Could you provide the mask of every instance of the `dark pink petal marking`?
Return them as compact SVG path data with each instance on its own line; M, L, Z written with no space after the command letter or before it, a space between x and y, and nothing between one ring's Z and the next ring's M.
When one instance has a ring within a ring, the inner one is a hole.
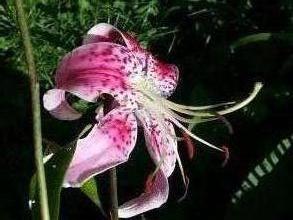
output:
M118 212L119 218L129 218L133 216L138 215L142 213L153 209L158 208L167 201L169 192L169 186L167 178L161 170L159 170L150 185L148 185L148 189L138 197L131 200L125 203L119 207Z
M121 100L127 99L126 94L130 93L129 76L131 74L136 70L137 62L131 52L126 48L115 44L103 42L104 43L96 43L84 45L74 50L63 58L57 70L56 79L57 87L70 92L88 101L95 101L100 94L107 93L112 95Z
M51 89L46 92L43 97L43 104L45 109L49 111L49 113L55 117L56 118L62 120L75 120L83 116L69 105L65 98L65 92L64 90L56 89Z
M137 123L134 115L128 110L130 109L120 107L111 111L97 124L93 128L85 138L78 140L76 150L66 175L64 186L76 187L80 187L82 183L91 177L127 161L131 152L135 146L137 134Z
M179 72L178 68L174 65L165 63L156 59L151 55L149 55L148 59L147 70L147 74L149 78L153 81L163 96L168 97L174 92L178 83Z
M176 156L175 149L177 149L177 143L175 131L173 125L169 122L165 120L161 122L155 116L141 110L141 111L137 113L139 119L144 129L144 133L147 147L149 153L151 157L154 161L156 165L159 165L162 170L167 177L171 175L175 167L176 163Z
M134 66L133 72L144 72L147 77L154 82L157 88L163 96L169 97L174 91L177 85L178 81L178 69L175 65L167 64L158 60L151 55L148 51L141 47L138 41L134 37L127 33L121 31L113 26L109 24L104 23L100 23L91 28L88 32L84 40L84 44L88 44L102 42L110 42L119 44L127 47L127 49L131 50L135 57L138 62ZM123 62L127 61L123 58Z

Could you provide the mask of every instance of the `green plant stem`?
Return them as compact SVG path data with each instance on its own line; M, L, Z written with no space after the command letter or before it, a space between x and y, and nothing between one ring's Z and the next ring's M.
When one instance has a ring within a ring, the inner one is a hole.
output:
M40 103L39 84L34 60L32 44L31 44L29 32L26 20L26 17L21 0L15 0L15 5L19 26L24 47L29 76L30 83L31 103L32 112L33 128L33 141L34 147L35 161L37 172L37 177L39 189L39 193L40 205L41 209L40 211L42 220L49 220L49 209L47 196L47 192L43 160L42 145L41 124Z
M110 212L111 220L118 220L118 203L117 186L117 177L116 168L112 168L111 170L110 168L110 188L111 204L111 208Z

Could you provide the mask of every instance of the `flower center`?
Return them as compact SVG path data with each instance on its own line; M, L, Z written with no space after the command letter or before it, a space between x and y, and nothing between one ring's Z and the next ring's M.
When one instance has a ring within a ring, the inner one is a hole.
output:
M155 84L152 79L146 78L146 76L139 75L135 75L131 80L131 84L132 84L134 89L140 92L146 91L151 93L154 94L160 95L160 93L159 89L157 89Z

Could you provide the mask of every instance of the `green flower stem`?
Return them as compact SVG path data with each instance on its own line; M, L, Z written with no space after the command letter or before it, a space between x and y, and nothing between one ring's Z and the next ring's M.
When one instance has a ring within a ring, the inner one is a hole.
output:
M43 160L42 146L41 123L40 104L39 83L37 75L36 70L33 53L33 49L31 44L29 32L26 20L26 17L21 0L15 0L15 7L20 30L23 43L25 51L26 61L27 63L30 83L31 103L32 110L33 130L33 141L34 147L35 161L37 172L37 176L39 191L39 196L41 211L41 220L49 220L49 209L47 196L47 192Z
M117 177L116 168L112 168L111 170L110 168L110 189L111 203L111 207L110 214L111 220L118 220L118 203L117 186Z

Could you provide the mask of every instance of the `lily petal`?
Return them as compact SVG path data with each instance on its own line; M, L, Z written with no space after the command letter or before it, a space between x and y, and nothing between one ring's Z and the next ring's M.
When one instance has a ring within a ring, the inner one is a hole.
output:
M87 34L84 39L83 44L97 43L100 42L110 42L119 44L125 46L129 49L134 51L142 49L141 48L139 42L132 36L126 33L121 31L115 27L109 24L105 23L99 23L91 28L87 33Z
M56 118L62 120L75 120L81 117L83 115L82 114L78 112L70 106L68 102L66 101L65 92L64 90L56 89L52 89L50 90L49 90L44 94L43 99L44 108L49 111L49 113L55 117Z
M135 116L126 108L120 107L113 110L106 115L99 123L95 125L86 137L77 141L76 151L75 152L72 160L67 172L65 179L64 187L79 187L87 180L91 177L127 161L131 152L135 146L137 134L137 124Z
M127 33L121 31L115 27L109 24L105 23L99 23L90 29L84 39L84 44L88 44L102 42L110 42L119 44L125 46L134 53L138 60L140 65L144 67L142 70L147 72L149 79L153 81L160 92L163 96L168 97L173 93L177 85L178 81L178 76L179 72L177 67L174 65L165 63L157 59L151 55L148 51L141 47L140 43L134 37Z
M137 71L138 71L139 65L134 55L125 47L115 44L104 42L99 43L94 43L81 46L69 53L63 58L58 67L56 77L57 88L58 88L68 91L85 100L92 102L96 101L99 95L103 93L107 93L113 95L118 101L129 100L131 95L129 81L129 76Z
M144 133L147 147L149 153L155 164L160 167L166 176L169 177L174 170L176 163L176 157L177 143L175 131L173 125L164 120L159 118L155 115L151 115L151 113L146 112L142 110L136 113L144 129Z
M118 208L118 214L119 218L128 218L156 208L158 208L167 201L169 192L169 186L167 178L161 170L159 170L156 174L151 185L147 188L145 192L140 195L140 196L129 201L125 203Z
M158 60L151 55L149 55L148 59L147 70L147 74L150 80L152 80L160 92L162 96L169 97L174 91L175 90L178 83L179 73L178 67L172 64L168 64Z

